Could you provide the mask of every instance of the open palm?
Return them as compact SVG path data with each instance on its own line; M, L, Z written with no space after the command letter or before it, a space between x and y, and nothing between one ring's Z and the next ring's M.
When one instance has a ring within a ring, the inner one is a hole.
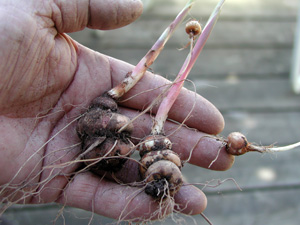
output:
M70 163L80 152L80 143L75 131L76 119L86 108L91 100L109 89L116 84L132 69L131 65L125 63L93 51L72 40L65 32L78 31L86 27L98 29L114 29L128 24L135 20L142 12L142 7L139 1L130 0L122 1L109 1L105 0L91 1L68 0L54 1L16 0L12 1L0 1L0 29L1 33L0 42L0 155L0 180L2 201L22 203L41 203L56 202L93 211L99 214L118 219L122 213L127 219L138 218L148 218L157 206L145 193L137 194L128 205L128 197L139 188L123 186L107 179L101 179L89 172L75 173L81 165L77 163ZM192 116L185 124L202 131L200 132L183 128L171 137L176 151L185 159L189 158L189 153L195 144L204 133L216 134L223 129L223 118L214 106L198 95ZM202 192L191 186L184 186L174 199L183 209L183 213L197 214L204 210L207 200ZM220 148L220 144L212 139L205 139L194 148L191 163L207 168ZM123 103L121 112L132 118L159 93L159 88L150 94L144 94ZM195 98L193 93L183 90L169 116L180 123L188 114L181 111L182 105L192 108ZM155 88L167 82L164 78L148 73L125 97L132 96L142 91ZM148 133L151 126L151 117L144 115L136 121L133 136L140 137ZM118 176L121 180L130 182L138 179L136 164L129 162ZM212 169L221 170L228 169L234 161L232 157L221 151L217 161L213 164ZM172 130L177 126L170 122L166 124L166 130ZM185 140L181 139L184 134Z

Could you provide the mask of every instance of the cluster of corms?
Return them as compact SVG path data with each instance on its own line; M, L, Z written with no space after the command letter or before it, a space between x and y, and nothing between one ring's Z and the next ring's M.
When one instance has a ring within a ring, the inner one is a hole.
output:
M130 142L130 137L133 130L133 126L131 123L121 132L117 131L131 120L129 118L119 113L116 101L107 95L104 95L96 98L92 101L88 109L85 113L79 120L77 126L77 133L82 143L82 152L81 157L92 172L99 173L102 171L118 171L125 162L128 157L132 154L134 145Z
M168 138L163 135L149 135L143 140L139 146L139 153L141 157L141 163L139 168L141 176L145 180L146 184L145 188L145 192L151 196L156 199L162 199L168 196L173 196L180 188L183 182L182 172L181 174L182 163L180 158L172 149L172 143Z
M102 174L103 171L108 171L115 172L121 169L123 165L133 152L135 148L130 139L133 128L129 118L119 113L117 102L107 93L94 99L91 103L88 109L79 120L77 126L77 133L82 143L82 152L80 156L91 171L97 174ZM141 157L139 169L142 179L146 182L145 192L157 199L165 198L163 196L173 196L180 188L183 182L181 171L182 163L178 155L172 151L172 144L170 140L163 135L158 135L150 134L137 146ZM198 21L192 20L186 24L186 31L192 41L201 33L201 27Z
M119 113L117 103L111 98L105 95L96 98L92 101L88 109L85 113L79 120L77 126L77 133L82 143L82 152L81 157L90 170L97 174L101 174L105 171L115 172L121 169L123 165L133 152L135 148L129 139L133 128L129 118ZM183 181L181 171L182 163L179 157L172 149L172 143L168 138L162 135L148 135L137 147L141 157L139 169L141 176L146 183L145 192L157 200L165 197L163 196L172 196L178 191L181 186ZM120 132L118 130L128 123L128 126Z

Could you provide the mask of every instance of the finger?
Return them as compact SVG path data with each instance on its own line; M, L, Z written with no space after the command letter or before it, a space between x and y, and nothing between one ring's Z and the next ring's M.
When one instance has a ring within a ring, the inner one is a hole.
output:
M179 192L176 193L175 198L176 205L175 206L175 210L181 213L183 213L189 215L195 215L199 214L204 211L207 205L207 199L204 193L200 190L194 186L185 184L180 188Z
M204 98L197 94L184 88L183 88L181 92L170 111L168 117L179 122L183 122L186 118L185 124L189 126L210 134L216 134L221 132L224 127L224 121L223 117L216 107ZM139 110L144 109L166 88L166 84L170 84L169 81L160 76L147 72L144 76L123 98L126 101L121 102L124 106ZM112 81L113 86L119 83L128 72L132 70L132 66L118 60L110 58ZM150 110L155 113L158 107L155 107ZM191 113L190 117L187 120L187 116ZM131 98L132 96L136 97Z
M151 201L151 197L145 194L137 188L123 186L113 182L102 179L90 173L86 173L82 174L78 174L68 186L61 197L58 201L60 203L90 211L111 218L123 220L131 220L140 218L143 219L147 219L151 217L151 213L157 210L158 205L154 202Z
M215 137L199 131L182 126L169 121L167 121L165 125L165 130L166 134L173 144L172 149L179 154L182 160L188 160L189 163L205 168L216 170L221 170L221 171L229 169L233 165L234 161L234 156L228 154L225 148L225 142ZM148 115L149 114L145 114L140 116L133 122L134 128L132 135L137 141L141 138L143 138L149 134L150 134L153 121L153 118ZM134 110L127 109L125 108L121 108L121 113L131 118L137 117L138 113Z
M56 202L74 207L94 212L94 213L119 220L132 220L136 222L161 219L169 214L174 210L173 205L167 200L161 204L145 194L142 188L116 184L115 182L111 182L93 175L90 173L83 173L75 176L74 180L70 183L68 185L61 196ZM194 187L190 186L185 186L175 195L176 208L175 210L188 214L198 214L204 210L206 206L206 197L201 191Z
M131 0L120 0L116 1L106 0L55 0L52 6L52 18L55 22L55 26L60 33L67 32L73 32L81 30L87 27L95 29L101 29L105 30L118 28L126 25L134 21L141 15L142 11L142 5L141 1Z

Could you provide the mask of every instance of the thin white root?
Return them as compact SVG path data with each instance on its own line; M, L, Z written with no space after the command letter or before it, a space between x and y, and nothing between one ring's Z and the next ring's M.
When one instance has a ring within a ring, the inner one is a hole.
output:
M275 147L267 148L267 152L272 152L276 153L274 152L279 152L291 150L300 146L300 142L298 142L290 145L279 147Z
M209 164L208 169L210 169L212 165L216 162L219 157L221 151L223 146L224 146L226 145L221 146L223 145L221 145L218 150L217 154L214 160Z

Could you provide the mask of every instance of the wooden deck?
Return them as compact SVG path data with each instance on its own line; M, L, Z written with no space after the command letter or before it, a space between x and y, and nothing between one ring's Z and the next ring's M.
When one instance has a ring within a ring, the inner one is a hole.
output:
M218 107L224 116L226 125L222 135L226 135L232 131L240 131L247 135L249 140L264 145L274 144L283 145L300 141L300 96L293 93L290 82L290 72L297 17L297 9L299 2L295 0L228 0L224 7L220 19L189 78L196 84L197 91ZM216 188L208 188L204 190L208 197L208 206L204 214L215 224L220 225L226 224L235 225L258 225L265 224L280 225L284 224L295 225L300 223L300 148L299 150L273 155L260 155L255 153L236 158L235 165L227 172L217 172L186 165L183 171L189 182L205 182L214 179L220 179L233 178L244 191L239 191L234 182L228 181ZM137 63L184 4L184 0L149 0L145 12L138 21L120 30L107 32L87 30L71 34L76 40L93 49L133 64ZM186 44L186 38L184 32L176 32L157 61L152 68L154 72L173 78L179 69L187 52L176 50ZM50 224L59 209L54 206L13 208L5 214L6 218L18 224ZM218 0L198 0L190 16L199 19L204 24ZM89 219L77 219L84 217L89 217L88 213L77 209L67 208L66 224L87 224ZM183 217L187 224L207 224L201 216ZM113 221L96 216L91 224L103 224ZM172 220L166 220L163 224L173 224ZM187 83L187 87L193 89L192 85ZM46 215L41 218L41 214Z

